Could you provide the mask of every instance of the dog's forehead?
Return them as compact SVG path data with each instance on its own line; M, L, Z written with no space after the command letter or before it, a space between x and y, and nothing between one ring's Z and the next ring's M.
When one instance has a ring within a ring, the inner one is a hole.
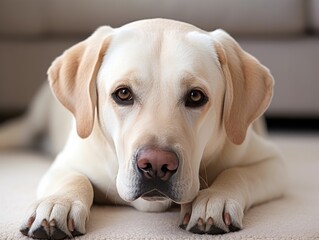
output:
M135 22L124 26L115 30L110 48L108 50L101 67L106 76L112 80L106 84L110 86L114 81L123 79L123 77L133 72L138 74L134 78L143 80L143 78L148 80L157 78L161 75L162 81L171 79L175 76L184 76L186 72L195 75L202 74L201 78L205 79L210 73L207 72L213 70L212 61L218 65L217 55L214 50L211 36L207 33L191 25L184 23L169 20L155 19Z
M133 22L125 25L120 28L120 29L124 30L125 29L135 30L137 29L146 32L159 30L160 31L177 31L181 33L184 33L192 31L204 32L204 31L190 24L173 20L165 19L150 19L146 20L142 20Z
M173 20L161 19L152 19L148 20L142 20L127 24L119 28L115 29L113 37L113 46L116 46L117 50L121 50L125 46L133 48L138 48L138 51L147 53L147 49L154 52L168 49L173 52L175 50L180 50L178 47L174 49L174 45L178 45L180 47L185 46L187 42L202 41L200 42L212 43L211 35L204 31L190 24ZM134 52L132 48L131 51L128 53ZM144 46L140 48L142 44Z

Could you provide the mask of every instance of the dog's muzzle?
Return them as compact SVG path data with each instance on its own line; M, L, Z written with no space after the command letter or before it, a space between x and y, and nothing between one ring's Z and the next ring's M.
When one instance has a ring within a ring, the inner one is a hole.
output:
M172 192L173 180L174 176L178 170L179 164L179 160L177 155L174 151L153 147L144 147L137 152L136 157L136 171L138 171L139 179L138 194L147 200L160 200L166 198L174 198L174 193Z

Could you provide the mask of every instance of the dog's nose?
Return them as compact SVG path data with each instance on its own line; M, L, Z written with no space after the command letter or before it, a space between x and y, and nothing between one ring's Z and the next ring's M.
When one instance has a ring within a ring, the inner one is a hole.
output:
M148 179L153 179L158 178L163 181L167 181L178 169L179 163L177 156L174 152L169 151L156 148L144 148L139 151L137 155L137 165L138 169L142 172L143 176Z

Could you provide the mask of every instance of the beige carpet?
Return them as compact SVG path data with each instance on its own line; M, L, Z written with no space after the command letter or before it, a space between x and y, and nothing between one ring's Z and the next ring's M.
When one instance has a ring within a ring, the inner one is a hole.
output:
M319 135L275 135L271 137L281 149L287 160L287 173L289 177L289 183L284 197L255 207L248 211L244 219L244 229L238 232L214 236L191 234L178 228L178 209L163 213L143 213L127 207L93 206L87 228L87 234L76 239L183 239L319 239ZM28 205L35 199L35 189L40 178L52 160L38 153L22 151L0 153L0 239L29 239L19 233L19 227Z

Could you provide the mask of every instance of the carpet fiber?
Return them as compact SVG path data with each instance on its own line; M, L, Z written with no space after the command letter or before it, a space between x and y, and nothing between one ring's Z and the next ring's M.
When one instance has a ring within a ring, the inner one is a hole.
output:
M87 226L87 234L76 239L184 239L313 239L319 239L319 135L273 135L271 137L281 149L286 159L288 179L289 179L284 197L254 207L247 212L244 219L244 229L238 232L213 236L192 234L178 228L178 208L162 213L144 213L128 207L110 206L93 206ZM0 239L28 239L19 232L19 227L28 206L35 198L35 190L40 178L53 160L36 152L24 151L7 152L0 152Z

